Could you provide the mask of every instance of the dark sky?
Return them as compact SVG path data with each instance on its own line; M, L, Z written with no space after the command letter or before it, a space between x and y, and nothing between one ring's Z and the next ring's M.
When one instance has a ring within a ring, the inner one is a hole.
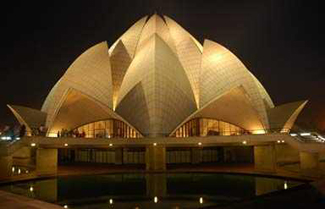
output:
M225 46L237 55L247 67L260 81L269 93L276 105L303 99L309 99L323 105L325 100L325 80L324 33L320 30L324 27L322 7L318 1L282 0L240 0L236 1L226 0L202 1L161 0L111 1L107 0L85 1L76 1L24 1L16 1L0 8L2 42L1 46L0 123L10 123L15 120L7 108L6 103L28 106L39 109L49 91L70 65L80 54L90 47L104 40L110 45L127 29L141 17L155 12L169 16L181 25L202 43L206 37Z

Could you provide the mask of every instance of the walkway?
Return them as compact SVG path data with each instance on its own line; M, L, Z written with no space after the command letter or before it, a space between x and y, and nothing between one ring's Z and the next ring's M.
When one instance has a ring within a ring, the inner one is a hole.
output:
M11 209L62 209L63 207L53 204L25 197L2 191L0 191L0 208Z

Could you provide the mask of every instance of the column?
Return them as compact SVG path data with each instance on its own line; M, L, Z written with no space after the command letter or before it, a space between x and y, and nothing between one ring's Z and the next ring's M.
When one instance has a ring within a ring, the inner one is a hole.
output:
M271 145L258 145L254 146L254 157L255 169L256 171L265 172L276 172L276 162L275 149L273 144Z
M38 148L36 152L36 173L39 175L53 175L57 174L58 156L58 150L56 149L48 149Z
M276 155L277 164L278 166L282 166L288 164L300 163L299 162L299 152L298 150L293 148L287 144L281 143L275 145Z
M316 176L320 175L319 162L319 155L318 153L306 152L302 151L301 153L300 151L300 166L301 174L307 176Z
M123 163L123 148L116 148L115 151L115 164L118 165L122 165Z
M147 147L146 148L146 152L145 156L146 160L146 170L151 171L162 171L166 170L166 150L165 146L159 145L155 146L151 145Z
M202 162L202 148L192 148L191 153L191 158L192 164L198 164Z
M12 173L12 157L10 156L0 156L0 179L5 179L10 177Z
M23 166L27 166L27 167L33 164L31 157L31 147L23 147L17 151L12 155L13 159L13 163L14 165Z
M123 148L123 164L129 164L130 162L129 163L130 156L129 158L130 154L129 153L129 149L127 148Z

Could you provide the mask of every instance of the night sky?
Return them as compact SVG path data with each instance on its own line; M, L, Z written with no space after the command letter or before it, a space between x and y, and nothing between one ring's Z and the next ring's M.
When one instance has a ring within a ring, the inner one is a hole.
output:
M324 15L319 1L281 0L244 0L233 1L229 0L200 1L162 0L107 1L109 0L79 1L15 1L1 7L1 54L0 71L1 69L0 124L10 124L16 120L7 108L5 104L17 104L39 109L52 87L76 58L90 47L102 41L107 41L109 46L119 37L134 23L143 16L156 13L169 16L182 26L202 43L205 38L215 41L223 45L233 52L260 81L266 89L276 105L308 98L311 102L308 107L318 119L325 118L325 80L324 33L322 32Z

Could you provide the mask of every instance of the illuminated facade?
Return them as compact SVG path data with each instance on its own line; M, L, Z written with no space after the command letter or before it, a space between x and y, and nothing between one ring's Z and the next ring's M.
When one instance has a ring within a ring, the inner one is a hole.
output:
M78 131L79 135L80 134L84 133L86 138L112 138L116 137L121 138L139 138L140 134L134 129L129 126L123 122L118 120L112 119L108 119L110 120L99 121L87 124L79 127L74 130L74 131Z
M32 130L41 124L47 126L47 135L54 137L59 135L62 130L67 130L82 133L89 138L110 138L114 137L131 138L166 136L182 137L220 135L238 135L248 133L259 134L273 132L289 132L298 115L305 105L306 101L295 102L275 107L268 93L257 79L236 56L223 46L211 40L204 40L203 45L171 18L154 14L150 18L144 17L138 21L132 26L110 47L104 42L97 44L86 51L75 60L51 90L40 111L20 106L8 105L21 124L25 124L28 130Z
M172 134L172 136L179 137L203 136L222 135L239 135L243 134L248 133L248 132L241 128L237 126L223 121L219 121L214 119L200 118L196 118L187 122L175 131L176 132Z

